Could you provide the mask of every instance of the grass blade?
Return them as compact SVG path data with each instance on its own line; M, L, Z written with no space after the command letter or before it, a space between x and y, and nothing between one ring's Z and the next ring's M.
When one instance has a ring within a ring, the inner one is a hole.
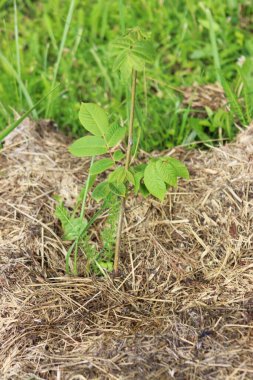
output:
M3 65L12 77L14 77L19 85L22 92L25 98L28 105L32 110L32 114L35 119L37 119L38 116L36 111L32 100L30 96L26 87L15 69L13 67L7 58L0 52L0 61L1 61Z
M17 5L16 0L14 0L14 30L15 38L16 54L16 58L17 74L21 82L21 68L20 59L19 40L18 22L17 9ZM22 90L19 82L19 92L20 100L22 100Z
M239 119L243 126L247 126L247 122L244 116L244 113L242 108L236 96L228 83L223 76L221 77L222 81L222 85L226 96L228 100L233 117L237 117Z
M212 50L212 53L214 61L214 65L216 72L216 77L218 82L221 82L220 73L221 66L219 54L217 44L214 26L214 21L211 12L208 8L202 7L204 10L206 14L207 19L209 23L209 33Z
M34 106L27 111L17 120L10 125L1 132L0 133L0 143L17 127L18 127L23 120L34 110L37 106L51 94L59 85L58 85L53 89L46 95L33 105Z
M245 111L245 115L246 121L248 125L251 123L252 119L252 91L250 91L250 88L248 84L247 79L241 72L240 75L242 87L242 93L244 104Z
M65 260L66 260L65 264L66 268L66 273L69 274L70 274L70 257L73 250L77 243L75 240L68 250L67 253Z
M2 114L2 115L6 120L8 123L9 119L9 115L6 109L1 101L0 102L0 110Z
M71 0L68 12L67 18L65 24L63 33L60 46L57 57L57 60L54 67L53 77L51 89L53 89L55 86L58 73L60 64L62 58L63 50L65 46L67 36L71 22L73 14L75 4L75 0ZM46 112L46 117L50 117L50 113L52 97L50 96L48 100Z
M124 9L124 5L123 0L118 0L119 8L120 23L121 31L122 35L125 34L125 26Z
M105 67L101 61L94 47L90 50L90 51L94 58L100 70L102 75L107 83L109 87L111 92L113 93L114 89L113 88L112 82L109 76Z

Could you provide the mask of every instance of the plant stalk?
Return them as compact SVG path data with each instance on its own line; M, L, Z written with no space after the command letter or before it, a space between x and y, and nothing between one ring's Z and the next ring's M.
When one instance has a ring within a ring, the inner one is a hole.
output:
M89 188L91 175L90 176L90 171L95 159L95 156L92 156L90 164L90 166L87 178L85 185L85 188L82 203L81 211L80 215L80 219L83 220L84 217L85 207L86 202Z
M134 116L135 108L136 81L137 79L137 71L133 69L132 74L131 100L130 113L128 133L128 139L126 156L125 167L126 171L129 170L130 165L132 156L131 151L133 143ZM126 195L121 201L118 224L116 239L115 251L114 262L114 272L117 276L119 264L120 249L123 223L123 217L124 219L126 201L127 193Z

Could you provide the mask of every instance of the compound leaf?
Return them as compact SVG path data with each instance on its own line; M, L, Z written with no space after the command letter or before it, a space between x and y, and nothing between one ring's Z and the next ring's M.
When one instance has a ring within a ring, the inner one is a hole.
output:
M134 28L126 35L122 37L115 40L112 45L113 49L113 53L116 57L114 63L113 70L120 70L123 78L126 79L131 73L132 69L139 71L143 70L146 63L152 63L154 56L154 51L152 43L148 39L146 35L138 28Z
M134 55L140 59L141 59L147 63L152 63L155 54L153 46L151 42L147 40L140 40L142 41L137 41L133 46L132 51Z

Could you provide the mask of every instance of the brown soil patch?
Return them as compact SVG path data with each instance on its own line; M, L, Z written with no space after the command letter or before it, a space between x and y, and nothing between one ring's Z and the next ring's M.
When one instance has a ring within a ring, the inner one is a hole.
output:
M66 149L67 140L45 122L35 126L27 122L8 139L0 157L0 282L1 292L0 315L0 379L47 379L64 380L105 379L209 379L252 379L253 375L253 176L253 127L240 135L235 143L208 151L186 151L179 149L165 153L180 157L188 164L192 176L189 182L181 181L178 189L169 193L166 201L161 205L153 199L144 200L136 199L129 201L122 249L121 278L75 278L64 274L64 258L67 247L61 243L59 225L53 215L55 204L53 193L62 193L70 207L85 178L88 162L71 158ZM88 212L91 216L96 206L91 201ZM99 239L99 223L95 227Z

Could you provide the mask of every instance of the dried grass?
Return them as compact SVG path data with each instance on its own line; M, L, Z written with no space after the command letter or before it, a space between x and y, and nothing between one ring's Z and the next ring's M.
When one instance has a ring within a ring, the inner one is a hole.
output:
M178 189L170 193L162 206L153 199L129 199L122 249L121 278L73 278L64 274L64 258L67 247L61 243L59 226L53 215L55 203L52 194L61 193L70 207L85 177L88 163L71 157L66 150L67 140L44 121L35 127L28 121L8 139L0 157L0 281L1 293L0 316L0 378L5 380L52 379L60 380L117 379L209 379L253 379L253 338L252 334L253 300L253 126L242 134L234 144L204 152L175 149L172 154L185 160L192 175L189 182L181 181ZM96 206L90 201L88 213L92 214Z
M223 88L217 83L216 84L198 85L196 84L192 86L186 87L180 87L183 94L183 101L182 103L184 107L191 107L191 113L195 115L205 117L206 115L206 107L210 108L211 110L215 111L221 108L226 109L228 105L227 99L226 99Z

